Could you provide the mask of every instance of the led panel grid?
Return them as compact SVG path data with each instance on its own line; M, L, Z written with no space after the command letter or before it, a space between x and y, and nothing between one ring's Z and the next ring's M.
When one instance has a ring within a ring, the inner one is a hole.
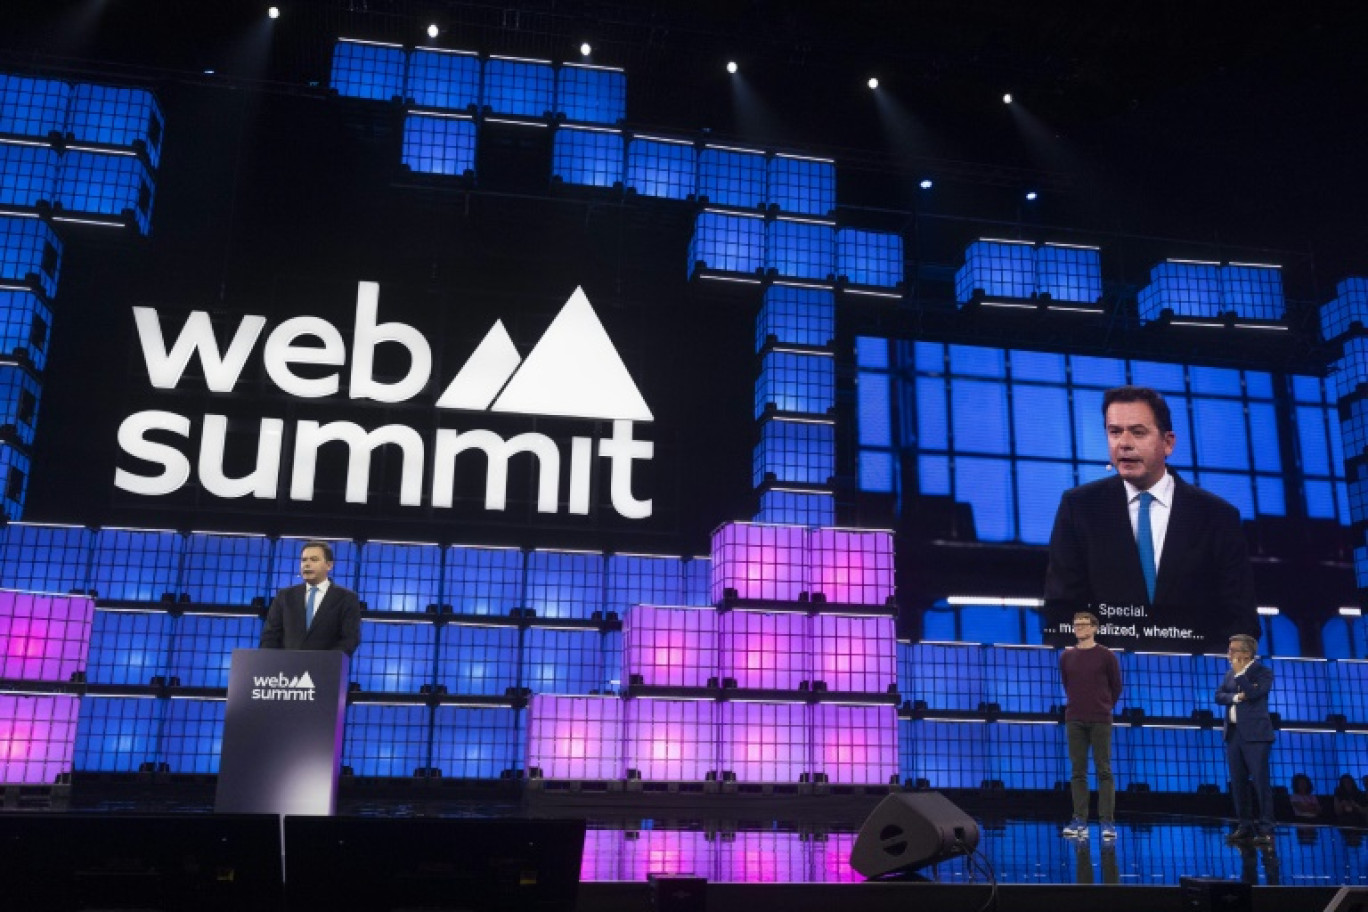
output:
M180 587L195 604L227 604L249 606L255 598L270 597L266 575L273 544L263 536L236 535L221 533L195 532L187 535L185 566Z
M829 215L836 207L836 169L835 162L778 154L767 161L768 201L782 212L819 216Z
M856 833L837 832L833 833L816 833L808 840L810 883L861 883L866 879L853 869L849 863L856 837Z
M1066 247L1047 244L1035 249L1036 286L1039 293L1049 295L1053 300L1094 304L1102 297L1100 254L1096 249Z
M1223 309L1234 312L1236 316L1245 319L1272 321L1284 319L1286 307L1283 291L1281 270L1277 267L1267 266L1229 264L1222 267L1220 273L1220 284Z
M38 415L38 405L42 390L37 380L26 370L16 364L0 362L0 426L7 425L12 427L19 442L27 446L32 446Z
M1368 586L1368 548L1361 547L1357 547L1353 549L1354 563L1354 569L1356 582L1360 589Z
M1328 662L1319 659L1263 658L1263 662L1273 670L1275 684L1269 695L1269 711L1278 713L1285 722L1322 722L1334 711L1333 707Z
M72 770L77 730L78 700L75 696L0 694L0 785L49 785L55 783L58 777Z
M995 777L988 750L988 724L964 721L914 720L900 727L900 734L905 735L912 746L910 757L904 754L904 762L910 761L910 767L905 765L902 770L903 778L913 782L924 779L933 788L979 788L985 780Z
M960 627L956 639L987 644L1027 645L1039 645L1042 640L1043 620L1037 610L1023 607L975 604L964 604L956 607Z
M760 497L760 511L754 516L755 522L769 524L788 524L808 527L829 526L835 522L835 503L833 494L771 489L763 492Z
M433 684L436 628L427 621L398 623L380 622L367 619L362 621L362 642L364 646L351 661L350 681L368 693L417 694L422 686Z
M904 686L906 698L915 701L924 701L928 709L975 712L987 700L985 648L975 645L947 645L928 643L920 643L909 647L909 677Z
M996 646L986 649L986 700L997 705L1005 713L1048 713L1065 704L1058 667L1059 651L1042 647L1026 648L1007 646Z
M170 614L160 610L128 611L100 609L94 613L87 665L87 680L93 684L144 686L149 684L152 677L165 675L169 655L173 620Z
M484 94L483 103L492 113L537 118L553 116L555 83L555 74L549 62L492 57L485 64Z
M18 358L26 358L40 373L46 366L50 329L53 317L51 311L34 292L15 289L0 290L0 351Z
M434 710L432 765L447 778L476 779L499 779L508 771L519 770L523 751L519 711L504 707L471 707L440 705Z
M685 141L653 138L639 136L627 142L625 187L641 195L678 200L689 200L695 196L697 173L697 152L693 145Z
M404 91L407 57L402 47L395 45L381 45L340 39L334 47L331 65L330 87L340 96L380 101L389 101L403 96Z
M61 592L86 589L94 534L84 527L18 523L12 522L0 527L0 587Z
M401 162L414 172L452 176L473 175L475 171L477 138L477 129L473 120L449 116L410 113L405 116Z
M598 553L538 550L527 554L527 566L525 607L534 610L538 618L589 619L594 612L602 609L604 596L604 556Z
M1337 401L1353 394L1360 383L1368 382L1368 338L1355 336L1347 339L1343 342L1341 358L1330 364L1330 378L1333 383L1333 396Z
M697 215L689 249L688 273L690 278L698 267L737 273L755 274L763 268L765 253L765 222L757 217L705 211Z
M765 267L780 276L828 282L835 277L835 249L833 228L829 225L780 218L768 222L766 228L766 250Z
M607 583L606 610L618 612L621 618L635 605L648 603L673 605L685 604L682 587L682 562L679 558L667 556L613 554L607 556L606 579Z
M276 540L270 556L268 576L266 584L268 595L273 596L280 589L301 583L300 569L302 552L306 543L312 539L297 537L283 537ZM334 567L330 578L335 582L348 588L355 588L358 565L356 544L347 540L326 540L334 555Z
M50 204L56 201L56 185L60 158L55 150L46 146L0 142L0 205L26 207L34 207L41 202Z
M1118 791L1123 791L1136 784L1147 784L1152 791L1194 794L1200 785L1214 784L1224 787L1228 777L1221 728L1213 728L1116 725L1113 729L1113 770Z
M178 593L180 565L184 546L184 537L172 531L105 528L96 535L91 565L90 584L103 600L159 602L165 593Z
M165 122L164 117L154 96L150 91L140 88L77 84L73 90L69 112L68 130L76 142L90 142L130 148L140 146L145 149L152 168L158 167Z
M0 443L0 479L4 479L4 493L0 500L0 517L17 520L22 518L24 501L31 464L29 457L14 446L6 443Z
M802 682L811 680L811 642L808 616L789 612L770 613L736 609L722 614L718 618L718 658L720 675L725 679L734 679L738 688L797 691Z
M720 761L723 770L733 773L737 781L743 783L796 783L807 770L810 744L810 726L807 707L800 703L731 702L719 703Z
M510 610L523 605L523 577L524 553L517 549L452 546L445 555L444 601L459 615L480 615L507 616Z
M538 694L530 700L528 714L527 771L539 770L543 778L557 780L617 780L623 777L622 753L623 702L615 697L570 696Z
M770 480L784 482L827 485L835 473L835 429L833 423L773 418L762 422L760 430L760 440L755 449L753 459L753 485L758 487Z
M1122 706L1127 709L1141 709L1147 717L1190 718L1196 709L1216 709L1211 696L1220 682L1219 678L1213 680L1199 676L1192 656L1180 654L1123 652L1118 654L1123 678Z
M624 139L620 132L560 127L554 134L552 160L552 176L570 184L610 188L622 185L624 178Z
M369 610L422 613L431 605L439 604L439 590L442 578L441 569L442 549L434 544L418 543L368 542L361 546L358 577L358 596Z
M709 146L699 152L698 195L703 201L718 205L750 209L764 208L766 197L766 158L762 152Z
M986 240L973 241L966 249L964 265L957 270L955 278L956 300L961 304L969 302L977 290L986 295L1029 299L1035 290L1034 248L1026 244L1017 244Z
M762 356L762 364L755 391L755 416L758 420L770 407L782 411L825 415L835 407L835 369L834 358L824 355L771 349Z
M999 781L1008 789L1052 790L1069 778L1066 743L1062 726L1054 722L1042 724L1001 720L984 728L985 746L989 759L988 779Z
M1340 771L1353 771L1357 774L1368 767L1368 733L1360 732L1343 732L1336 735L1335 740L1336 766ZM1333 793L1333 786L1339 784L1337 779L1332 783L1327 783L1323 791ZM1357 775L1356 780L1361 783L1361 775Z
M835 784L887 784L898 777L898 732L896 707L886 705L850 705L823 703L810 706L812 720L811 773L825 773L829 782Z
M900 286L905 279L904 246L901 235L850 228L841 228L836 231L835 244L835 269L837 277L857 286L874 286L892 288Z
M687 872L697 876L715 879L715 854L721 842L714 835L700 831L646 829L629 831L589 829L586 834L582 866L582 881L625 881L646 882L650 874Z
M718 673L718 614L713 608L701 608L636 605L627 612L623 626L624 674L631 685L704 688Z
M471 52L450 51L434 48L418 47L409 54L408 63L406 97L419 106L463 111L479 104L481 65L478 56Z
M436 670L436 683L446 687L449 693L463 695L502 696L510 688L518 686L519 632L516 627L501 627L460 624L449 624L441 627Z
M757 321L756 352L760 351L769 343L826 347L831 345L835 337L835 313L834 292L824 289L814 289L772 284L765 289Z
M561 65L556 72L556 112L573 122L617 124L626 116L627 84L626 74L621 70L567 63Z
M136 772L142 764L157 762L163 721L169 700L128 697L101 697L88 695L80 700L73 766L76 771L105 772Z
M603 665L602 634L596 630L531 627L524 630L521 685L537 693L568 694L587 694L602 689L605 676Z
M712 576L713 560L708 557L693 557L684 560L681 566L682 604L699 606L716 604L712 594Z
M54 133L62 134L66 132L72 90L69 84L57 80L36 78L10 74L0 74L0 134L44 138Z
M1344 454L1351 458L1362 454L1368 447L1368 400L1356 399L1348 403L1348 418L1340 424ZM1303 406L1296 409L1299 415L1313 415L1318 409L1314 406ZM1307 449L1305 445L1300 449Z
M160 757L174 774L218 774L221 754L226 701L215 699L186 699L174 698L169 701L162 735Z
M0 279L22 282L33 281L49 299L55 297L59 278L62 243L50 226L37 218L6 215L0 217Z
M603 693L620 693L622 686L624 661L623 644L623 632L619 629L603 631L601 642L603 680L600 686Z
M825 682L830 692L888 693L896 691L896 668L894 619L890 617L861 617L822 614L811 617L811 671L814 681Z
M712 537L712 603L719 604L731 593L735 598L795 602L806 589L808 577L807 530L796 526L772 526L744 523L727 523L715 530Z
M825 529L814 529L808 534L809 554L809 590L813 597L822 596L828 604L884 605L892 598L894 589L893 532L880 530Z
M175 623L167 671L167 675L178 677L182 686L227 689L233 649L257 649L261 631L261 623L258 617L185 614Z
M1336 283L1336 296L1320 308L1320 322L1323 338L1328 341L1333 340L1345 334L1357 324L1361 328L1368 328L1368 277L1348 277Z
M1340 774L1346 771L1338 767L1336 747L1337 734L1330 731L1301 731L1284 728L1277 733L1277 740L1270 754L1271 781L1276 785L1290 785L1293 776L1298 773L1305 773L1326 793L1332 792ZM1359 771L1353 770L1357 778Z
M1328 670L1331 688L1331 708L1333 712L1343 715L1349 723L1360 724L1368 722L1368 662L1361 660L1348 660L1341 658L1330 663ZM1331 625L1338 619L1332 619Z
M1261 630L1260 640L1266 655L1288 658L1302 656L1299 628L1294 620L1280 613L1276 615L1263 615L1259 618Z
M1159 318L1163 310L1170 310L1175 316L1184 317L1215 318L1222 312L1220 270L1217 264L1165 262L1151 267L1150 284L1140 289L1137 296L1140 322L1144 324Z
M401 778L413 776L417 769L428 767L431 730L431 710L425 705L359 704L348 706L342 760L358 776Z
M624 764L627 769L635 770L644 781L700 781L717 768L718 741L716 727L716 718L719 704L710 700L633 699L624 703Z
M151 177L142 161L135 155L69 149L63 157L57 185L57 201L66 212L118 217L130 216L142 235L150 234L154 186Z
M806 844L798 832L756 831L741 831L734 834L730 841L718 847L715 880L725 883L792 883L806 881L808 866L808 853Z

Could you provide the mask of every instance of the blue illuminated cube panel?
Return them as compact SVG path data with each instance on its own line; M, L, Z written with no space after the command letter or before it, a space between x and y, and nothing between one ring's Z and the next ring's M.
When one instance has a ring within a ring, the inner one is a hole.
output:
M829 282L835 275L835 240L832 225L778 218L767 223L767 246L765 267L783 277Z
M355 775L374 777L412 777L417 769L429 767L429 737L431 729L431 710L425 705L353 704L347 710L342 763L351 767Z
M499 779L508 771L521 769L524 749L521 730L521 712L504 707L467 707L439 705L434 713L432 764L446 778L485 779Z
M406 96L417 106L464 111L479 103L481 64L478 56L470 52L450 51L434 48L417 48L409 55Z
M1269 321L1281 320L1286 315L1281 270L1274 266L1239 264L1232 263L1221 267L1221 292L1223 309L1234 312L1238 317L1245 319Z
M1037 291L1042 294L1049 294L1053 300L1091 304L1098 302L1102 294L1100 252L1096 249L1045 244L1035 250Z
M998 705L1003 712L1018 713L1047 713L1064 704L1058 668L1059 651L1051 648L997 645L987 650L987 700Z
M404 92L407 57L402 46L376 44L343 39L338 41L333 50L330 85L340 96L381 101L389 101L403 96Z
M988 753L988 771L985 778L1002 782L1006 789L1019 789L1050 790L1068 779L1066 749L1059 724L1052 722L1043 724L1015 721L1002 720L992 725L985 726L985 747Z
M53 313L33 291L13 289L0 290L0 352L27 359L38 372L45 368Z
M1157 320L1165 309L1177 316L1184 317L1213 318L1222 313L1221 268L1218 264L1169 261L1158 264L1151 268L1150 284L1140 289L1137 299L1141 323Z
M415 172L453 176L473 175L475 171L477 131L474 121L464 117L411 113L405 115L402 155L401 162Z
M697 216L693 235L690 242L688 270L691 277L698 267L736 273L754 274L761 270L765 261L765 222L762 218L709 211L704 211Z
M966 250L964 265L955 273L956 301L963 303L969 302L977 289L987 295L1017 298L1029 298L1036 290L1036 270L1033 246L1027 244L988 240L979 240L970 244Z
M469 624L447 624L441 628L436 671L436 683L447 688L449 693L459 695L501 696L509 689L518 685L519 629L512 626L484 626Z
M697 181L697 153L692 143L681 140L637 136L628 143L625 183L626 188L645 196L687 201L695 196Z
M150 91L140 88L77 84L72 94L68 130L76 141L111 145L125 148L140 147L145 149L152 168L158 167L165 124L164 117L154 96Z
M40 203L53 203L56 199L56 189L60 160L56 151L51 147L0 142L0 206L34 207Z
M1329 667L1330 663L1322 659L1265 658L1265 663L1274 670L1276 685L1269 695L1269 711L1278 713L1283 720L1322 724L1333 711ZM1261 649L1267 649L1266 644L1261 644Z
M836 275L855 285L893 288L902 284L905 276L903 239L900 235L849 228L841 228L836 231Z
M556 111L570 121L611 125L619 123L626 115L627 90L625 73L617 69L566 63L557 69Z
M987 723L929 720L900 720L900 738L911 747L900 752L901 777L908 781L926 780L932 788L980 788L985 780L995 778L996 770L989 751Z
M57 592L88 589L90 563L94 535L89 529L75 526L19 523L10 523L0 528L0 588L24 589Z
M90 583L101 598L122 601L161 602L162 595L171 592L174 598L178 592L179 572L185 539L175 532L160 530L141 530L106 528L97 535L91 567Z
M687 605L710 605L715 603L712 594L712 574L713 562L709 556L688 558L682 565L682 577L683 593L680 602Z
M232 655L234 649L255 649L260 641L261 623L256 616L237 616L185 614L176 622L173 633L171 654L167 670L168 675L179 678L182 686L227 689Z
M56 200L65 211L108 217L123 217L131 219L143 236L150 233L154 189L151 177L142 161L134 155L80 150L72 150L63 155Z
M756 386L755 418L759 418L771 407L780 411L824 415L835 408L835 361L833 357L818 353L773 351L765 352Z
M620 132L562 127L555 132L553 147L552 175L569 184L609 188L621 185L623 181L624 157L624 139Z
M1320 308L1321 329L1323 338L1328 341L1336 339L1348 332L1356 325L1360 328L1368 328L1368 277L1348 277L1336 284L1336 296Z
M53 785L59 776L72 772L78 730L77 719L79 700L75 696L49 695L0 694L0 781L0 785Z
M87 665L87 679L89 683L147 687L154 676L165 676L169 657L173 620L168 612L161 610L122 610L100 609L94 614Z
M764 206L766 198L766 159L764 153L757 151L708 146L699 153L698 194L711 204L757 210Z
M1356 660L1353 662L1336 661L1332 675L1344 674L1346 667L1356 666L1357 661L1368 660L1368 625L1361 616L1335 616L1326 621L1321 632L1322 652L1326 657L1341 660ZM1364 549L1355 549L1355 559L1356 569L1363 566L1365 555L1360 553ZM1336 710L1354 718L1352 714L1341 708Z
M641 604L676 605L689 603L684 599L682 582L683 562L677 557L646 555L614 554L607 557L607 594L605 604L606 610L615 611L622 617L634 606Z
M193 603L249 606L256 597L268 600L274 593L269 590L266 574L273 543L264 536L195 532L187 536L185 568L181 587Z
M778 154L768 161L768 200L783 212L819 216L829 215L836 207L836 167L833 161Z
M773 418L762 422L759 444L755 448L753 462L753 485L758 488L768 480L821 485L829 484L835 472L835 429L832 423Z
M174 699L169 701L161 742L160 758L173 773L214 775L219 772L226 704L223 699Z
M30 459L25 453L7 443L0 443L0 479L3 479L4 488L0 495L0 510L5 518L15 520L22 518L28 478L31 468Z
M766 287L757 323L756 352L762 351L772 340L774 344L828 347L835 337L834 292L823 289L800 288L776 283Z
M52 134L65 134L67 126L72 87L63 81L28 77L10 74L0 74L0 133L46 139Z
M157 763L162 729L169 700L131 697L104 697L87 695L80 700L73 767L77 771L108 772L137 772L143 763Z
M0 217L0 279L18 282L33 281L49 299L55 297L59 278L62 243L50 227L38 218L6 215Z
M1354 336L1344 340L1341 358L1331 363L1330 374L1334 384L1334 395L1337 400L1352 394L1361 383L1368 382L1368 338Z
M757 523L768 524L786 524L810 527L829 526L835 523L834 494L769 489L761 494L759 511L754 518Z
M717 768L717 747L716 718L719 704L708 701L651 699L634 699L625 702L624 737L624 765L629 770L635 770L643 781L701 781Z
M527 566L525 607L532 609L538 618L559 618L588 619L603 607L604 557L597 553L539 550L527 554Z
M372 541L362 545L359 561L358 595L370 610L381 611L422 613L439 601L442 551L436 544Z
M554 108L555 74L550 64L544 61L492 57L486 62L483 103L492 113L537 118L551 116Z
M539 770L542 777L555 780L614 780L623 778L623 700L613 697L536 694L528 704L527 771Z
M27 446L32 446L38 414L38 408L41 386L29 372L16 364L0 361L0 425L10 425L17 434L18 440Z
M924 702L928 709L975 712L987 699L987 666L985 648L975 645L941 644L925 642L907 647L906 676L899 679L905 700Z
M444 600L457 615L480 615L507 616L512 609L521 607L524 601L523 580L524 553L519 550L508 548L484 548L469 546L452 546L445 555Z
M569 694L587 694L601 689L604 680L602 634L596 630L572 630L531 627L524 631L521 685L536 693Z
M1195 793L1201 785L1216 785L1224 789L1228 777L1220 728L1208 729L1178 726L1141 726L1121 725L1114 728L1113 768L1117 778L1116 786L1122 790L1141 784L1148 786L1151 791Z

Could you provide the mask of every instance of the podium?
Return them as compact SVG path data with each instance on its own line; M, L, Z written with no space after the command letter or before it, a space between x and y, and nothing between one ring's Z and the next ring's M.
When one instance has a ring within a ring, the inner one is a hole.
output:
M219 813L264 813L286 815L332 815L335 811L345 713L349 659L344 652L255 649L236 649L232 654L215 809Z

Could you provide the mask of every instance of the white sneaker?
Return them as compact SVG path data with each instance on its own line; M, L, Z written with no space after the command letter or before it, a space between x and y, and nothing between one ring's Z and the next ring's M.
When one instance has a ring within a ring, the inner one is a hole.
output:
M1062 834L1067 837L1082 838L1087 838L1089 834L1087 820L1081 817L1074 817L1068 825L1064 827Z

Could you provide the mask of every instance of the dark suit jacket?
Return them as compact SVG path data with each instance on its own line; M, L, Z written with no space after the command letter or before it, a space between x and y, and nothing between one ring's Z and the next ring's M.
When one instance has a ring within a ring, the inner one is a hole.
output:
M1186 624L1206 635L1207 643L1223 647L1231 633L1259 634L1252 571L1238 510L1222 499L1175 476L1173 502L1159 564L1154 602L1147 619L1157 623ZM1145 606L1149 602L1129 514L1124 481L1118 474L1071 489L1061 499L1052 535L1045 588L1046 611L1051 622L1067 621L1075 611L1086 610L1101 615L1104 622L1131 623L1124 617L1106 617L1099 606Z
M1244 699L1237 704L1237 724L1244 741L1274 741L1274 732L1268 708L1268 696L1273 686L1274 676L1272 669L1256 660L1248 668L1242 676L1236 676L1232 669L1227 672L1215 695L1215 702L1224 707L1222 712L1227 738L1229 734L1229 717L1227 707L1235 703L1236 693L1244 693Z
M261 648L281 648L295 650L341 650L351 655L360 643L360 604L356 593L333 582L315 609L314 623L306 629L305 608L307 585L303 583L280 590L269 608L259 644Z

